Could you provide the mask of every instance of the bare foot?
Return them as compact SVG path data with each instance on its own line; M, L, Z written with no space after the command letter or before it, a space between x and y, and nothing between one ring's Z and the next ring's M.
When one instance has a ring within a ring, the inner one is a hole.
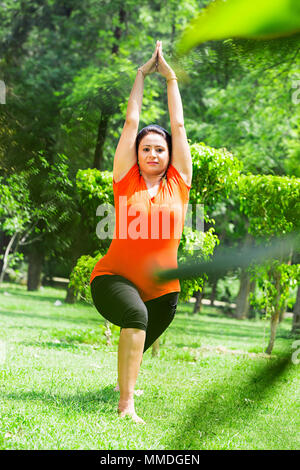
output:
M127 416L131 417L134 422L138 424L146 424L144 420L138 416L134 410L126 410L120 411L122 410L118 409L119 417L122 418L126 417Z
M146 424L144 420L139 417L136 413L134 408L134 404L133 400L124 401L119 401L118 410L119 417L123 418L127 416L131 417L135 423L142 424Z

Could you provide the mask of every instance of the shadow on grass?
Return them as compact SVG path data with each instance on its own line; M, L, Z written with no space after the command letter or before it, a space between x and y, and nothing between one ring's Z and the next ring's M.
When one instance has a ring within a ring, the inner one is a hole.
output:
M54 409L61 408L65 415L70 411L80 413L105 412L110 413L115 410L117 417L117 407L119 399L119 394L113 390L114 386L111 385L94 392L77 393L66 395L42 391L30 390L32 391L16 391L5 394L1 392L0 396L6 399L20 401L41 402L49 406L53 405Z
M49 302L52 304L57 300L59 300L63 302L63 300L54 295L52 296L48 296L43 293L39 293L35 294L25 293L21 291L12 289L13 288L9 288L5 290L12 295L10 296L19 297L23 297L27 299L27 300L31 300L41 302ZM1 291L0 294L4 295Z
M100 324L104 324L104 320L99 313L95 310L95 318L87 317L89 318L77 318L71 315L69 316L64 316L63 314L59 315L55 314L48 315L28 313L22 312L18 313L9 311L0 310L0 316L7 316L11 318L15 318L19 319L23 317L30 319L37 319L41 321L44 320L49 320L53 321L60 322L64 321L72 323L82 324L86 326L90 322L94 323L98 325Z
M23 297L27 300L42 302L49 302L52 306L56 300L60 300L62 302L62 306L66 307L80 305L80 307L92 307L94 306L85 301L79 300L73 304L67 303L65 301L61 294L59 295L54 292L52 296L48 294L47 296L44 292L36 291L36 293L30 293L30 291L24 291L21 289L9 287L3 290L9 293L13 296L19 297ZM0 291L0 295L4 295L2 291Z
M201 319L197 324L188 323L188 334L196 334L198 338L200 336L207 337L207 336L220 337L227 337L242 338L242 339L251 337L255 338L263 336L263 332L261 323L253 324L250 325L220 322L217 321L205 323L205 319ZM176 329L176 335L181 336L187 333L187 329L185 319L179 318L177 317L173 324L174 332ZM231 321L226 319L225 321ZM180 345L176 344L178 346Z
M290 354L279 357L276 361L268 362L260 365L250 377L246 380L241 380L241 387L234 386L230 391L231 384L236 384L242 376L239 365L234 368L232 374L226 378L224 377L214 384L203 394L195 389L194 398L193 403L182 410L182 416L180 424L178 420L173 427L176 431L175 435L167 437L164 443L164 448L178 450L187 449L202 449L207 447L206 441L214 438L223 431L226 426L232 427L236 426L240 427L249 421L256 412L261 409L261 402L267 399L267 395L269 390L283 375L290 367L293 367Z
M54 349L62 350L69 349L73 350L78 349L83 345L87 345L87 343L74 343L65 341L61 341L57 343L53 341L22 341L17 344L21 344L25 346L31 346L39 348Z

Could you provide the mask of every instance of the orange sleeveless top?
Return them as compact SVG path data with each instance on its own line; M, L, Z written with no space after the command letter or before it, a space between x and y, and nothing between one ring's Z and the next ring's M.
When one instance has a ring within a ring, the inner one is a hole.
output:
M90 277L90 284L96 276L107 274L112 275L116 274L126 278L135 284L141 297L144 302L172 292L181 292L180 284L178 279L161 282L155 281L152 274L154 270L177 268L177 254L188 206L190 186L186 184L179 173L172 164L169 164L166 175L166 179L161 180L157 194L151 198L145 180L139 172L139 167L137 162L118 183L113 180L114 203L115 209L115 222L113 238L107 252L95 265Z

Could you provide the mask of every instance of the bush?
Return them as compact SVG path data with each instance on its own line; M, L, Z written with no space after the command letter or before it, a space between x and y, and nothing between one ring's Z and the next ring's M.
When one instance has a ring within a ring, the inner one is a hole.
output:
M71 273L70 278L69 287L73 287L75 295L79 295L82 299L91 304L93 304L91 296L90 287L90 279L91 273L96 263L103 255L98 252L94 257L87 255L81 256L78 260L76 265L73 269Z

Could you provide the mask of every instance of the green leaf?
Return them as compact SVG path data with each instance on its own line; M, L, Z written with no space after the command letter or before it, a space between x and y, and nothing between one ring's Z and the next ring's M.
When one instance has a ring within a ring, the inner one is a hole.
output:
M183 54L193 47L206 41L211 40L217 40L236 37L245 38L266 39L278 37L294 33L300 30L300 5L298 0L219 0L210 3L208 7L200 11L199 15L190 24L183 34L177 48L179 54Z

